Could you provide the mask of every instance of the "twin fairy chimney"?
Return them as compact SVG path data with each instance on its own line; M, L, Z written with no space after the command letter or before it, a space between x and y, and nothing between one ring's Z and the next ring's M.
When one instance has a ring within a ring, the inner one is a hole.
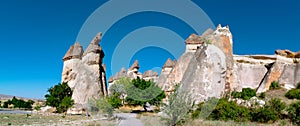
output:
M165 63L159 76L157 72L151 71L146 71L142 74L139 70L140 67L137 59L129 69L123 68L113 76L108 79L109 86L113 85L116 81L123 77L134 79L138 77L147 80L152 80L166 93L167 97L164 101L167 101L170 95L174 90L177 83L179 86L178 91L188 91L193 99L197 103L204 101L212 97L219 98L233 91L240 91L244 88L250 88L255 89L259 93L267 91L273 81L279 82L284 88L289 89L294 88L300 80L300 52L294 52L287 50L277 50L274 55L233 55L233 37L228 26L223 27L219 24L215 30L211 29L206 30L202 35L191 34L185 41L186 46L186 50L177 61L168 59ZM105 65L101 65L104 57L103 51L99 44L102 34L99 32L84 52L80 43L75 43L69 50L63 58L64 62L62 77L62 82L67 82L74 92L72 97L77 105L85 106L89 98L107 95L109 90L107 90L106 83Z
M77 42L72 46L69 49L63 58L64 63L62 75L62 82L66 82L73 91L72 99L75 101L75 106L85 106L90 98L96 98L100 96L106 96L107 94L105 65L102 64L103 59L104 57L104 53L102 49L99 44L101 40L102 33L98 33L91 42L85 51L83 51L83 47Z

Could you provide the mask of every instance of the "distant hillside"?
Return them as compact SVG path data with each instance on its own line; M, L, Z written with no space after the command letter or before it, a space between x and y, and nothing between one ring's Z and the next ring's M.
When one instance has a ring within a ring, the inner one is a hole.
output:
M14 96L8 95L6 95L0 94L0 100L6 100L14 98L12 97Z
M0 94L0 100L9 100L13 98L15 96L10 95L8 95ZM28 98L20 97L16 96L16 98L21 99L28 100L39 101L43 101L45 100L39 99Z

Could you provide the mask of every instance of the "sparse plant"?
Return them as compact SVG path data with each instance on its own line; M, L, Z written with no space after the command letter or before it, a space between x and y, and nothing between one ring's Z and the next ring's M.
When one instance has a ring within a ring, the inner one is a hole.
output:
M204 38L203 37L203 41L207 44L212 44L212 41L210 39Z
M280 86L279 82L273 81L270 86L269 89L272 90L279 89L280 87Z
M166 115L166 117L163 117L163 120L167 121L165 123L170 126L175 126L175 125L184 123L189 116L189 111L191 111L193 107L194 104L192 99L188 92L184 91L179 91L178 88L180 86L176 85L175 90L176 91L172 94L170 96L168 103L164 105L163 110L164 108L163 113L167 114Z
M34 110L38 111L41 110L41 106L39 105L38 105L34 107Z
M208 101L200 103L199 105L198 103L196 110L192 112L192 119L200 118L202 119L206 119L211 114L218 104L219 99L215 98L209 98Z
M95 99L90 99L88 102L89 107L91 112L102 113L107 114L108 118L114 117L113 116L114 108L108 101L108 100L102 97L101 98Z

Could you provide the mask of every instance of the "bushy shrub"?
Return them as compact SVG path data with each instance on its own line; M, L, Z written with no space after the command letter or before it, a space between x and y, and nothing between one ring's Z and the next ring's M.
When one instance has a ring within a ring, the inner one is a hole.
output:
M264 92L262 92L259 97L259 98L264 99L265 99L266 95L266 93Z
M256 108L252 109L252 121L260 122L263 123L267 123L271 121L274 122L278 120L283 118L283 111L286 107L286 104L279 99L277 98L273 98L275 99L272 99L263 107Z
M107 98L108 103L114 108L118 108L122 106L122 100L120 99L118 94L116 92L115 94Z
M248 100L253 97L256 96L256 91L254 89L248 88L244 88L243 87L242 92L238 92L234 91L231 93L231 96L234 98L240 98L244 100Z
M283 110L286 108L286 103L282 102L281 99L277 98L272 98L268 103L267 105L271 107L271 108L275 110L278 115L281 115Z
M223 98L218 101L217 105L212 112L209 116L208 119L215 120L221 120L225 121L232 120L237 122L246 121L251 121L265 123L270 122L274 122L280 119L284 119L284 111L286 108L286 104L279 99L275 98L268 101L266 105L263 107L249 108L242 106L238 105L237 103L233 101L229 101ZM191 115L193 119L198 118L201 112L202 114L203 108L206 103L200 103L197 108ZM299 104L299 111L297 112L300 112L300 101Z
M276 113L274 109L273 109L269 106L264 106L266 107L261 107L252 109L251 116L252 114L252 121L264 123L269 123L267 122L273 121L273 122L278 120L279 118L279 117Z
M251 117L249 109L245 107L241 106L240 106L236 103L232 101L227 101L227 99L220 99L219 102L216 107L213 111L208 118L210 119L217 120L222 120L224 121L233 120L238 122L243 121L247 121L251 119Z
M289 99L300 99L300 89L292 89L288 91L285 95L285 97L287 97Z
M292 103L287 110L289 115L288 115L290 119L293 123L300 124L300 102L295 102L297 103Z
M297 84L296 88L299 89L300 89L300 82L298 83Z
M272 90L279 89L280 87L280 86L279 82L273 81L270 86L269 89Z
M256 91L254 89L248 88L243 88L242 91L241 98L245 100L248 100L253 97L256 96Z
M232 97L235 98L241 98L241 92L233 91L231 94Z

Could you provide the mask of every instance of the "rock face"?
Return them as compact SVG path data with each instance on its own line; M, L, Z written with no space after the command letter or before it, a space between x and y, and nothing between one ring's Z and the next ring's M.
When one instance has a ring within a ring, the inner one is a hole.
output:
M275 55L247 55L241 56L237 55L233 55L233 37L228 26L223 27L219 24L215 30L208 29L201 35L191 34L186 40L186 52L177 60L168 59L162 68L161 75L158 77L158 73L150 70L143 73L139 72L140 67L137 59L129 69L123 68L115 75L108 79L109 86L113 84L119 79L123 77L134 79L138 77L147 80L151 80L157 83L165 92L167 96L166 100L174 90L176 84L180 84L179 91L188 91L197 103L206 100L211 97L220 97L224 94L228 94L231 91L240 91L244 88L253 88L259 93L267 91L272 82L277 81L287 89L294 88L300 80L300 52L294 52L287 50L279 50L275 51ZM101 40L102 33L98 33L84 52L80 43L75 43L67 52L63 58L64 62L62 77L62 82L67 82L74 92L72 97L75 101L77 108L72 110L82 111L80 106L84 106L87 102L89 98L107 95L105 67L102 63L104 56L103 51L99 44Z
M106 81L105 68L102 63L104 57L104 53L102 49L99 44L103 33L98 33L95 37L91 42L87 49L84 52L82 46L78 42L74 45L70 47L70 48L66 54L63 59L64 63L62 75L62 82L67 82L70 87L73 91L72 98L77 106L85 106L90 98L95 98L101 96L99 95L106 96L107 94Z
M194 56L191 60L183 77L179 90L182 91L189 91L196 103L197 104L201 101L203 101L208 98L212 97L216 97L218 98L224 93L225 89L226 64L225 57L224 53L217 47L213 45L211 45L203 44L197 51Z
M196 51L199 51L199 48L205 44L213 45L219 49L224 55L225 64L226 64L225 72L223 71L225 73L224 78L225 78L224 85L227 89L228 90L230 89L230 85L232 80L233 66L232 40L232 36L228 26L222 28L220 24L214 32L211 28L207 30L200 36L196 36L198 35L193 34L187 38L186 42L185 40L186 46L186 50L184 54L180 57L178 61L172 69L170 73L167 75L161 75L159 81L158 81L161 88L166 92L168 98L169 93L174 91L174 88L175 84L183 83L182 79L184 79L185 74L189 75L190 73L192 76L195 71L192 69L196 69L195 61L192 64L191 60L195 60L195 58ZM200 79L194 76L192 78L190 75L189 79L193 80L197 80ZM191 66L194 66L195 68L190 68L190 70L186 69ZM189 88L193 88L193 85L192 87ZM208 63L203 63L206 64ZM190 65L193 64L195 65ZM189 82L184 82L187 83Z
M234 71L233 77L234 75L234 80L232 84L231 83L232 89L230 90L234 90L241 91L243 87L244 88L251 87L249 88L257 89L257 93L259 93L267 91L272 82L278 82L283 86L288 89L294 88L299 81L300 83L299 76L300 78L299 63L295 62L300 60L296 58L290 58L279 55L256 55L252 56L235 56L234 58L235 62Z
M225 93L230 93L230 91L240 91L244 88L253 88L259 93L267 91L272 82L277 81L282 85L288 89L295 87L298 82L300 82L300 52L296 53L288 50L279 50L275 51L275 55L247 55L243 56L233 55L233 37L228 26L222 27L220 24L215 31L209 29L200 36L193 34L186 40L186 50L185 52L174 65L168 65L164 67L158 80L158 85L167 93L167 98L174 89L175 84L180 84L179 90L186 91L190 91L192 96L198 102L208 99L210 97L219 97ZM166 64L171 64L171 60L167 60ZM224 59L225 65L220 62ZM214 52L218 50L219 53ZM217 48L212 49L213 47Z

